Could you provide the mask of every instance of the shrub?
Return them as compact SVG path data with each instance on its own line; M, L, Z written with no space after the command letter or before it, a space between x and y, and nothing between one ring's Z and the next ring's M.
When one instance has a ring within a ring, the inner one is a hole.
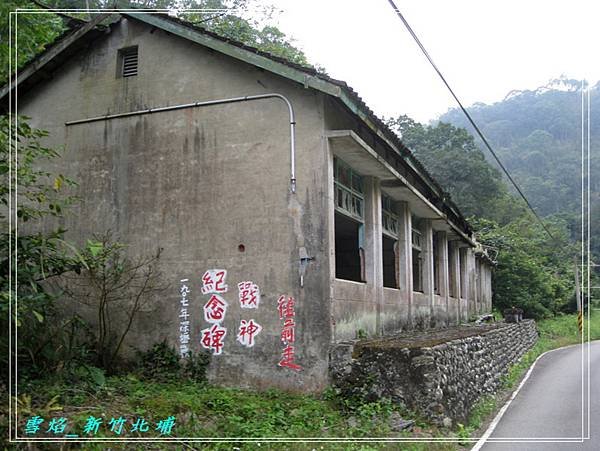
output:
M139 360L139 364L138 368L141 376L145 379L160 382L169 382L176 379L186 379L198 382L204 382L206 379L206 373L207 367L210 361L210 355L206 353L191 354L184 359L180 359L179 354L164 341L154 345L151 349L138 353Z
M177 377L181 371L181 366L179 362L179 357L176 351L164 341L156 344L151 348L144 352L139 352L139 370L142 377L146 379L161 382L167 382Z

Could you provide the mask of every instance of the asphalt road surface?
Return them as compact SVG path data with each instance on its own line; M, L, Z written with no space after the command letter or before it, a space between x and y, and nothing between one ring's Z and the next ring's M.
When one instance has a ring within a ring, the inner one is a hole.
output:
M600 450L600 340L589 343L589 355L587 344L568 347L545 354L537 362L527 380L510 404L482 447L481 451L506 450ZM588 415L588 354L590 363L589 396L589 418ZM583 377L583 400L582 397L582 373Z

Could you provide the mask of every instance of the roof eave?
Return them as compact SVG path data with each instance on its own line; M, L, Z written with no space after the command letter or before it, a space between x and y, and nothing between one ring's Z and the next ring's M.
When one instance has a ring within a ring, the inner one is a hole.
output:
M435 195L439 197L445 205L463 225L466 234L470 235L472 230L454 203L444 198L444 192L431 176L422 167L410 152L390 130L381 125L381 121L345 83L319 74L313 69L302 67L290 62L281 62L282 59L248 47L240 43L229 42L226 38L216 37L211 33L204 30L200 30L170 17L162 17L157 14L121 12L119 16L128 17L161 29L229 56L269 71L300 84L336 98L355 115L376 135L400 156L403 160L421 179ZM100 14L49 48L21 70L13 83L0 88L0 102L4 103L9 91L24 82L77 41L83 37L114 13Z
M18 85L27 81L32 76L66 50L74 43L96 28L100 23L113 14L111 13L99 14L92 20L83 24L65 37L57 42L35 58L14 76L11 82L0 88L0 102L3 102L10 91L15 89Z
M136 13L128 12L121 15L140 21L237 59L264 69L331 96L338 98L348 109L359 117L370 129L399 155L404 157L407 151L398 146L388 132L377 125L372 118L373 114L363 108L350 91L339 84L324 79L316 75L311 75L301 70L268 57L232 44L221 38L212 37L205 32L199 31L170 18L164 18L154 14ZM431 177L409 158L403 158L406 164L441 198L444 194ZM454 204L445 200L444 204L466 225L465 230L468 235L472 232L467 222Z

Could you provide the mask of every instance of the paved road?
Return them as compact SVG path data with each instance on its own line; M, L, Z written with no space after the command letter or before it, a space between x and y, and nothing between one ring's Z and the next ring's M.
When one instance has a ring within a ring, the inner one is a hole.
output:
M483 451L506 450L600 450L600 340L590 343L589 358L590 362L590 421L588 430L587 362L588 358L587 345L570 347L551 352L539 359L530 376L510 405L481 449ZM584 356L584 398L582 401L582 351ZM493 442L494 438L508 440L503 442ZM511 439L521 439L521 442L507 442ZM582 440L583 436L591 439Z

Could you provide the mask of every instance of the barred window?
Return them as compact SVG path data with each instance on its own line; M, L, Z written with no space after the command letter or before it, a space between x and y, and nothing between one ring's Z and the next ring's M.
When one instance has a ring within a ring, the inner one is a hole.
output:
M422 234L420 230L421 221L413 216L412 223L413 227L411 232L412 248L412 258L413 280L413 291L424 292L423 282L422 239Z

